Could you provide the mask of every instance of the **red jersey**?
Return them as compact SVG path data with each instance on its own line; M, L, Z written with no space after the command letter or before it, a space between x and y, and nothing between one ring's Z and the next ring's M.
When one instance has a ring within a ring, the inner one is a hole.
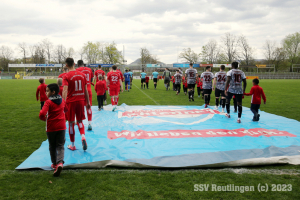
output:
M103 81L98 81L96 85L95 86L95 90L97 94L97 96L104 95L104 94L107 89L106 85L106 81L104 80L105 81L101 80Z
M50 99L46 101L41 111L40 110L39 118L44 121L48 121L47 122L46 132L52 132L56 131L65 130L66 129L65 116L65 112L67 111L67 107L65 102L62 98L61 96L55 95L57 96L52 96L48 98ZM47 119L46 117L47 114Z
M109 87L111 88L120 87L120 81L118 81L122 79L120 73L121 72L116 71L114 72L113 70L111 73L110 71L107 75L107 80L108 80L110 85Z
M41 102L43 102L47 100L48 100L48 98L46 94L46 89L47 85L43 83L41 84L37 87L36 95L36 99L39 100L39 98Z
M197 87L200 87L201 90L202 88L203 83L199 80L197 82Z
M175 79L173 75L172 78L173 79L171 79L173 83L175 83Z
M102 70L96 70L95 72L96 82L98 82L98 76L100 75L105 76L105 72Z
M63 80L64 75L68 73L63 73L59 75L58 78L62 78Z
M124 78L122 72L120 70L116 70L120 75L122 82L124 82Z
M58 87L60 88L59 95L62 96L63 88L63 86Z
M91 69L87 67L80 67L75 70L82 72L84 74L85 74L86 79L86 83L89 90L91 87L91 80L94 76L94 75Z
M146 83L149 83L149 77L147 75L145 78Z
M266 101L266 97L262 88L258 85L255 85L251 88L250 93L243 93L247 96L248 96L252 95L251 104L261 104L261 96L263 99L265 103Z
M68 86L67 103L72 102L80 101L85 100L85 86L87 85L86 82L86 75L78 71L70 71L64 76L63 80L63 84L64 86Z

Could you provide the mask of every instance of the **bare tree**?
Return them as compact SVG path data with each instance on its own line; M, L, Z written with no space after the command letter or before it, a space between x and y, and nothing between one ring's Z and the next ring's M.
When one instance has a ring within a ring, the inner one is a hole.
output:
M56 62L59 63L63 63L66 58L66 48L61 44L62 45L57 45L54 49L54 57Z
M150 51L145 47L143 48L141 48L140 51L140 61L142 65L151 64L155 64L159 63L159 61L156 55L151 55Z
M226 33L225 36L222 37L221 40L222 41L224 54L226 57L227 62L231 63L232 62L236 59L238 58L238 54L237 50L238 44L238 38L234 35L230 33Z
M179 54L179 58L183 59L185 62L196 63L199 61L200 55L196 53L192 50L190 49L192 48L186 48L188 49L184 49L182 50L184 51Z
M47 60L49 64L51 61L51 56L53 49L53 43L48 40L49 39L45 39L42 41L42 45L44 49L47 56Z
M253 55L253 50L250 46L247 39L244 35L241 35L239 38L240 57L243 63L244 61L246 65L250 65L254 60Z
M66 51L66 56L69 57L74 57L75 53L75 50L71 47L67 49L69 50Z
M275 56L275 52L278 47L277 48L276 41L266 40L266 41L263 47L264 51L264 55L267 62L267 64L273 64L276 58Z
M212 39L206 44L206 45L202 47L202 51L201 56L203 60L211 64L212 64L216 63L220 55L220 48L219 48L216 40Z
M0 65L6 70L8 69L8 65L11 60L12 60L14 52L10 47L6 46L1 46L0 49Z
M22 53L23 57L23 62L26 63L27 48L27 46L25 42L21 43L18 44L18 45L20 53Z

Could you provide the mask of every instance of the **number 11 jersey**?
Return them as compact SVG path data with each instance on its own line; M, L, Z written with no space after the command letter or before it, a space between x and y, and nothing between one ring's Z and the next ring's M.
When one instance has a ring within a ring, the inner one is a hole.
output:
M86 79L85 74L82 73L78 71L69 71L63 78L63 84L64 86L68 86L68 92L66 101L67 103L85 100L85 93Z
M246 79L245 73L242 71L238 69L233 69L227 72L227 77L230 78L230 85L228 91L229 92L235 94L243 94L242 81L242 80Z

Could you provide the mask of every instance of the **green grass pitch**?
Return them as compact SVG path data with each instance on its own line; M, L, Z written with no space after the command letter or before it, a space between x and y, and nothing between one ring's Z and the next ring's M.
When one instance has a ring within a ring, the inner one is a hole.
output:
M0 80L0 188L0 199L299 199L300 193L300 175L299 166L284 165L280 166L248 167L241 170L251 170L247 173L234 173L234 170L137 170L131 169L109 168L98 170L64 170L59 178L54 178L51 171L32 170L28 171L15 171L14 169L20 164L33 152L40 147L41 143L47 139L45 132L45 123L38 118L40 105L35 98L36 89L39 84L37 80ZM299 80L261 80L260 84L263 88L267 97L267 104L261 106L261 110L300 121ZM123 103L130 105L204 105L204 100L195 96L195 102L189 102L182 90L180 95L176 96L174 91L166 91L161 80L156 91L150 79L149 90L140 90L140 80L134 80L133 89L120 95L119 105ZM255 191L242 193L238 192L194 192L194 184L213 184L222 185L233 184L243 186L255 186ZM286 192L258 192L256 186L260 184L292 184L292 191ZM250 107L250 97L244 97L243 106ZM97 105L96 96L93 86L93 106ZM248 81L247 93L253 84ZM273 171L282 172L288 171L290 173L269 173ZM46 80L47 85L57 80ZM211 105L214 105L214 93L211 99Z

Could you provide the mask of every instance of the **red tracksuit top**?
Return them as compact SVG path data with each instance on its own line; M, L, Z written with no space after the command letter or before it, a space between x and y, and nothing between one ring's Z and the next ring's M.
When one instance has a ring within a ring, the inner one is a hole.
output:
M47 85L44 83L40 84L37 88L36 95L36 99L39 100L39 98L41 102L43 102L47 100L48 100L48 98L46 94L46 89Z
M106 90L107 90L106 85L106 81L101 80L103 81L98 81L95 86L95 90L97 94L97 96L99 96L104 95Z
M41 111L40 110L39 118L42 120L47 122L46 132L52 132L56 131L65 130L66 128L65 116L65 112L67 112L67 106L65 102L60 95L55 95L57 96L51 96L45 103ZM46 119L46 114L48 114L48 115Z
M252 87L250 91L250 93L245 93L246 96L251 96L252 94L251 104L261 104L261 96L263 99L265 103L266 101L266 97L263 90L259 85L256 85Z

